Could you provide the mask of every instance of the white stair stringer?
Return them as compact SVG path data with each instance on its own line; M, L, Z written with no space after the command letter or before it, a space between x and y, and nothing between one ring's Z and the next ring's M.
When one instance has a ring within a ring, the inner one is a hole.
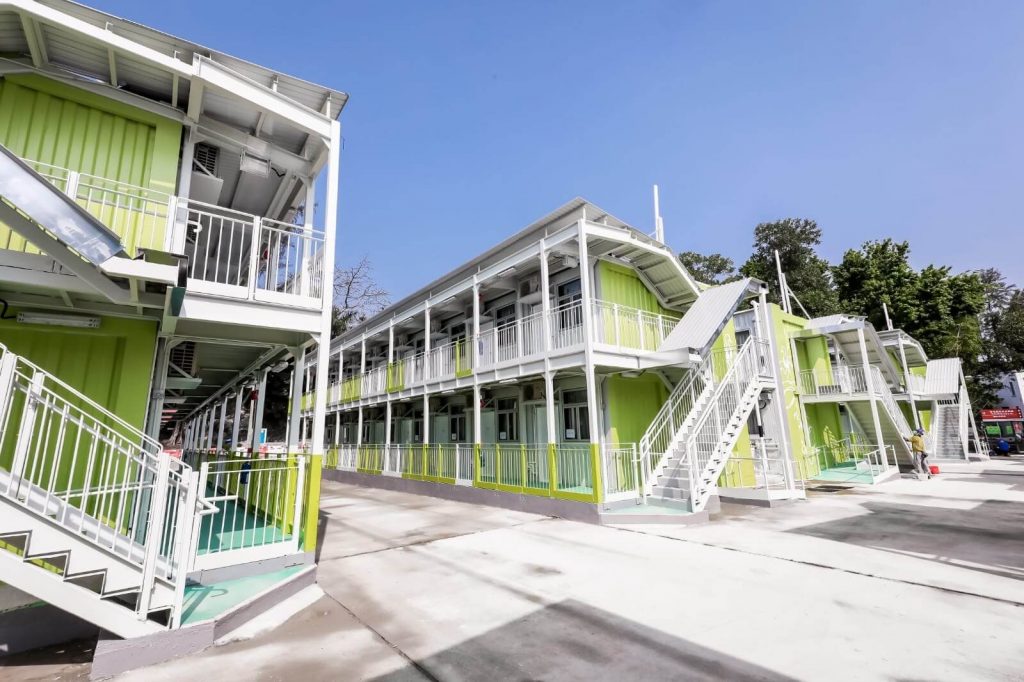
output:
M196 483L190 468L162 451L160 444L62 381L0 345L0 452L12 454L0 467L0 539L9 547L0 549L0 580L124 638L136 637L178 625L195 517Z
M91 542L78 538L61 526L43 520L25 508L0 496L0 539L21 549L21 556L11 551L0 551L0 574L4 582L122 637L135 637L162 630L165 626L150 620L140 620L132 609L110 600L110 597L138 594L143 581L141 569L125 561L115 560ZM162 581L156 581L150 607L153 611L170 608L174 604L175 592L174 587ZM63 569L60 573L31 563L36 558Z
M731 348L710 354L691 370L676 386L647 429L639 445L639 454L646 473L643 483L643 495L653 497L670 504L677 503L686 505L688 487L679 485L679 473L682 450L690 431L713 396L717 385L716 373L725 371L737 350Z
M697 421L687 439L685 449L685 467L689 473L690 511L701 512L716 489L717 482L763 389L774 387L770 379L770 363L765 363L761 344L751 339L743 347L730 365L728 371L717 384L710 402Z

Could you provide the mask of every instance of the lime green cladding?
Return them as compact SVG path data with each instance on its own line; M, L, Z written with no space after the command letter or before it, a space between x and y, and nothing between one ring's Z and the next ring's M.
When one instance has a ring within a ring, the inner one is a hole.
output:
M11 75L0 79L0 143L23 158L127 184L171 194L175 192L180 152L182 128L180 123L75 87L35 75ZM40 251L0 223L0 248L36 254ZM130 252L136 245L125 243Z
M65 328L18 323L14 320L0 320L0 341L13 352L24 357L86 395L133 426L141 429L144 425L148 405L150 381L157 335L156 322L104 316L98 329ZM16 314L19 309L11 308L9 315Z
M771 304L769 310L772 334L778 357L779 382L782 389L782 401L790 447L796 466L797 475L804 478L815 473L816 452L810 441L808 430L804 428L804 420L799 397L800 350L793 351L792 335L800 332L806 328L808 322L804 318L784 312L777 304ZM823 360L817 356L821 351L814 351L816 368Z
M646 430L668 397L668 390L662 381L652 374L646 374L639 377L631 378L615 375L609 376L605 383L605 395L610 427L609 432L609 441L617 446L626 443L638 443Z
M671 315L679 314L662 307L656 296L650 291L634 270L604 261L599 261L597 268L597 294L600 299L608 303L631 307L654 314Z

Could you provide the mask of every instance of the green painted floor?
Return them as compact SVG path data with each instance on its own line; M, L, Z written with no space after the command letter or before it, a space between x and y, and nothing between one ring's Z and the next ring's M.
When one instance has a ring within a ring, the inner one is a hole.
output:
M869 470L863 469L858 469L851 466L838 466L828 469L823 469L818 475L814 476L814 480L822 481L873 484L873 479L872 474ZM875 474L876 476L882 473L880 469L876 469Z
M185 588L182 617L182 625L189 625L216 617L306 568L306 566L293 566L275 572L225 581L208 585L189 585Z
M201 525L198 549L198 554L257 546L290 540L291 534L285 534L278 525L271 523L262 514L258 517L244 506L230 499L216 502L221 512L203 517Z

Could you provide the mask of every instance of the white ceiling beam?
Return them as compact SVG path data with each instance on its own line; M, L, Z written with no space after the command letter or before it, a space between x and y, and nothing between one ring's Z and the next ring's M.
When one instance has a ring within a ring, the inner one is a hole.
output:
M111 86L117 88L118 86L117 67L115 53L112 49L108 49L108 58L110 82Z
M274 146L228 124L217 121L206 116L200 116L197 125L197 130L200 135L222 142L226 142L235 149L239 151L245 150L256 156L270 160L271 164L283 170L305 177L311 174L311 162L305 158Z
M202 103L204 92L204 84L201 82L192 81L190 85L189 99L187 113L187 118L197 123L201 117L202 109Z
M320 113L298 104L270 89L235 73L226 67L200 55L195 55L193 66L195 76L212 88L231 96L239 97L253 103L262 110L293 123L304 130L325 139L330 138L331 120Z
M33 65L37 68L41 68L46 65L48 61L44 46L41 41L36 23L29 17L23 14L20 18L24 35L28 46Z

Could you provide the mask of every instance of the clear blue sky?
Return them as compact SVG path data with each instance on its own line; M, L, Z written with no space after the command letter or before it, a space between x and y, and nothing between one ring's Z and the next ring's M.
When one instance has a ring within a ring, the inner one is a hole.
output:
M845 2L526 1L508 2L274 2L91 0L97 7L261 64L345 91L352 97L342 117L344 136L340 252L342 263L370 255L381 283L398 299L579 194L636 226L651 230L650 185L660 183L668 243L678 250L719 251L740 261L748 255L755 223L783 217L814 217L824 229L823 255L833 260L865 240L890 236L911 241L914 265L947 264L958 270L994 266L1024 286L1024 2L855 1Z

